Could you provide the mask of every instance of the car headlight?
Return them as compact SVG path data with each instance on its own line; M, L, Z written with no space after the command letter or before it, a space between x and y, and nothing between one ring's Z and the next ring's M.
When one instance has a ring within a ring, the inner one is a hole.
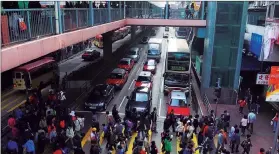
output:
M115 84L116 86L120 86L120 84Z
M99 106L103 106L105 104L103 103L99 103Z

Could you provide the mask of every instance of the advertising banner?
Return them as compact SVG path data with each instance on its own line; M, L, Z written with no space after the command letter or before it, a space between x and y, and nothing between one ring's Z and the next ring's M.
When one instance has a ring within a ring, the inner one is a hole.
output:
M257 74L256 84L261 85L268 85L269 81L269 74Z
M268 87L266 97L266 101L271 102L279 102L279 66L273 66L271 67L271 71L270 73Z

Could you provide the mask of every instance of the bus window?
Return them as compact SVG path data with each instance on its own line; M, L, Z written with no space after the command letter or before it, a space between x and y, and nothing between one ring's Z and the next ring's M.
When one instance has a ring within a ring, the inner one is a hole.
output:
M18 72L14 72L16 73L14 74L16 79L22 79L22 73Z

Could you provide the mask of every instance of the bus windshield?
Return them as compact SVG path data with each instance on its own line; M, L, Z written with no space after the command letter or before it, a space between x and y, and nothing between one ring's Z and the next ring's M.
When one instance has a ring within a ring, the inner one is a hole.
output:
M170 52L172 53L168 53L167 69L173 71L189 71L190 59L190 53L174 53Z

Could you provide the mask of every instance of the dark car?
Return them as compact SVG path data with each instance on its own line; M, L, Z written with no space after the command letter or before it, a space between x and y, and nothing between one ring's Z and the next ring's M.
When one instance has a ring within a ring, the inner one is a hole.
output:
M131 117L131 114L134 108L135 108L136 112L138 113L142 113L149 114L150 112L151 107L152 103L152 91L150 88L144 87L138 87L132 92L130 97L128 96L127 95L128 102L126 105L125 109L125 113L127 117Z
M104 111L106 110L108 105L110 102L114 97L114 86L106 84L99 84L95 86L88 96L88 97L85 103L85 108L86 110L99 111Z
M107 84L115 86L117 88L122 89L126 82L127 82L128 78L128 72L126 70L118 68L117 68L113 70L110 75L106 81Z
M100 57L100 52L97 51L92 49L87 49L82 55L82 59L87 60L94 60Z
M156 68L157 62L153 59L149 59L144 63L143 70L144 71L149 71L153 73L151 74L155 74L156 72Z
M143 44L147 44L149 40L149 38L150 37L146 36L142 38L141 43Z

